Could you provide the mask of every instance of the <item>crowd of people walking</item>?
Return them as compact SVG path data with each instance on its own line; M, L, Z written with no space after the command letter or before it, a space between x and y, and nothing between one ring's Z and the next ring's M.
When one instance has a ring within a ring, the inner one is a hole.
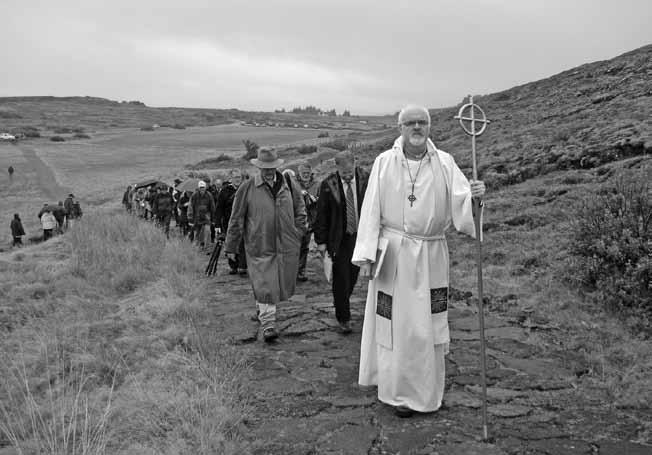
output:
M449 154L438 149L429 138L430 116L426 108L410 105L400 112L397 123L400 134L392 148L377 156L370 172L358 166L352 150L344 150L335 156L336 170L318 182L307 162L300 164L296 173L290 169L280 170L284 163L273 148L262 147L250 162L259 171L249 179L238 169L233 169L225 181L199 181L193 190L178 191L179 180L174 186L128 187L122 200L127 209L146 219L154 219L169 234L170 219L175 219L181 235L188 236L204 252L216 241L221 242L232 274L248 275L264 341L269 342L279 337L276 327L277 310L294 294L297 282L307 281L307 261L312 235L322 257L325 275L331 283L335 316L342 335L352 333L350 298L359 276L370 277L362 332L359 384L377 386L379 400L393 406L397 415L408 418L415 412L431 412L441 408L445 377L445 357L450 343L448 324L448 288L449 266L445 232L450 226L475 237L474 217L481 217L484 182L468 181Z
M59 201L57 205L45 203L36 215L41 225L42 231L42 237L35 236L43 241L47 241L55 235L63 234L69 228L82 217L83 214L80 203L71 192L64 201ZM10 225L13 240L12 247L18 247L23 246L22 237L26 235L20 214L15 213Z

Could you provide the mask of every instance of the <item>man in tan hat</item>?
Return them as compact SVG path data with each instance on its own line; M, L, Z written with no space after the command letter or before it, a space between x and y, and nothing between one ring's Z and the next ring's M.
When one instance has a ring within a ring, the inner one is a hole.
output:
M259 169L259 174L241 184L235 195L224 248L227 258L235 261L240 240L244 238L244 246L248 269L258 310L264 341L269 342L278 337L275 325L277 304L288 300L294 293L297 273L300 243L306 227L306 212L299 188L290 189L286 181L277 169L284 161L277 156L276 150L264 147L258 150L258 157L249 161Z

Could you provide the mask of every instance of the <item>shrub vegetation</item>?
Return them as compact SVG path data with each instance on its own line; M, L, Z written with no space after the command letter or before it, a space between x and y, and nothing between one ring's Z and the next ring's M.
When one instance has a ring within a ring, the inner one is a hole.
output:
M304 155L312 154L316 153L318 149L316 145L305 145L305 144L300 146L297 150L298 153Z
M596 291L599 301L613 309L621 310L626 316L634 317L634 326L638 329L652 330L652 187L649 180L649 168L638 171L623 173L616 177L613 182L597 195L590 196L581 201L572 235L571 253L579 260L574 272L588 289Z
M259 145L253 141L249 139L242 140L246 150L246 153L241 157L245 160L247 160L252 159L257 157L257 153L259 148Z

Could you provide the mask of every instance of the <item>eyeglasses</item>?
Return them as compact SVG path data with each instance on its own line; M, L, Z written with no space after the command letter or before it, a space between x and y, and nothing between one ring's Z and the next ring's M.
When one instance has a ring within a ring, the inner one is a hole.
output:
M418 125L424 126L428 125L428 121L426 120L420 119L422 120L409 120L402 123L403 126L410 127L415 127L420 126Z

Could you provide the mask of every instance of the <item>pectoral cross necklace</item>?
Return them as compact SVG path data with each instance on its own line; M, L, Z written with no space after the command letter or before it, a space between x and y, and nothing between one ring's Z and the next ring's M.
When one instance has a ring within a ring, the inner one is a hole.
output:
M411 194L407 198L410 203L410 207L413 207L413 203L417 200L416 196L414 194L415 184L424 158L426 154L425 151L421 157L414 179L412 177L409 164L406 157L406 165L411 183Z

